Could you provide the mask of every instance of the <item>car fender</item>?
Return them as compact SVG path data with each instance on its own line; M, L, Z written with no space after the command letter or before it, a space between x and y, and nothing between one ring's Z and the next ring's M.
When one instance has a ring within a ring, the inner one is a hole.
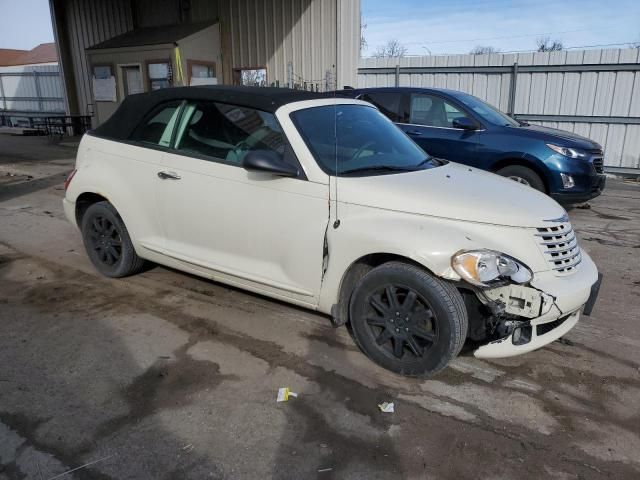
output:
M330 313L332 306L338 302L342 283L349 269L359 260L371 255L386 254L405 258L420 265L437 277L448 280L456 281L461 279L451 267L451 257L460 250L493 249L510 255L524 263L535 272L548 269L546 260L536 245L532 229L453 220L361 206L340 204L338 209L340 222L337 228L330 226L327 236L328 252L327 265L322 284L318 309L325 313Z

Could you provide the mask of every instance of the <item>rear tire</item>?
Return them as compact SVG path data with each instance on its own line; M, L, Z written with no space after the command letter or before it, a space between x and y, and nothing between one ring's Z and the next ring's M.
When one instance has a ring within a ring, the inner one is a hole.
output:
M519 165L512 165L501 169L496 172L497 174L533 188L546 194L544 183L539 175L529 168Z
M136 253L125 225L117 211L108 201L95 203L88 207L82 218L81 228L84 244L89 258L97 270L102 274L108 277L118 278L136 274L144 268L145 260L139 257Z
M391 371L409 376L430 376L442 370L462 349L467 333L468 325L467 312L461 295L452 284L437 279L419 267L399 262L388 262L368 272L357 285L350 303L350 322L356 344L374 362Z

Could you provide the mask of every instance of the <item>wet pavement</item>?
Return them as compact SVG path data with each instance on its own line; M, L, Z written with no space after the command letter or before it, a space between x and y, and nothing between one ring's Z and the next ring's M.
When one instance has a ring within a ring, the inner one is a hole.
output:
M64 220L61 208L64 175L72 168L74 149L51 145L43 138L0 137L0 479L45 478L88 464L62 478L106 479L243 478L478 478L489 479L534 478L640 478L640 185L611 180L605 194L590 203L591 209L572 209L569 213L583 248L591 254L605 277L596 309L561 341L522 357L491 361L476 360L467 350L447 370L430 380L404 378L377 367L358 351L345 328L332 329L327 317L159 266L125 280L100 278L86 258L78 232ZM276 403L277 388L287 386L300 395L285 403ZM384 401L395 401L394 414L381 413L376 405Z

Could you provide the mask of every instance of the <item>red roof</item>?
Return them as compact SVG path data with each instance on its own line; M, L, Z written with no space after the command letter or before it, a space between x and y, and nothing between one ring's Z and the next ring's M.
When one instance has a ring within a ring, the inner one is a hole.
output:
M31 50L0 49L0 66L10 66L57 62L58 60L57 51L55 43L43 43Z
M14 65L15 60L29 51L24 50L4 49L0 49L0 66Z

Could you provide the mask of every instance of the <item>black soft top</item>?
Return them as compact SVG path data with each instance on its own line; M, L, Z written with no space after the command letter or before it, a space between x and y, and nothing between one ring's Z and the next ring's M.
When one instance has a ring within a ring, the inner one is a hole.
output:
M263 87L227 86L199 86L167 88L145 93L131 95L127 96L113 115L104 123L95 129L91 133L98 136L120 140L128 139L133 131L147 114L159 104L173 100L206 100L237 105L273 113L280 107L290 103L307 100L329 98L328 94L281 88Z

